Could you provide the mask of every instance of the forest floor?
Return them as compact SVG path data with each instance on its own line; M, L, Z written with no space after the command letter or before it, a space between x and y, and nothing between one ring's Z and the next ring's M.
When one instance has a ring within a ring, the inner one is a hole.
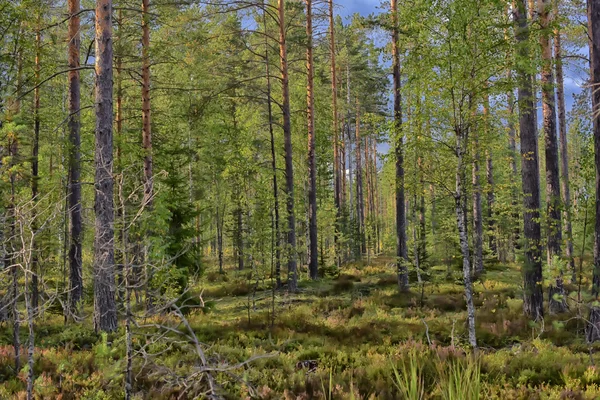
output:
M207 381L198 374L209 367L219 392L224 398L303 399L391 399L407 398L474 399L600 399L600 369L594 365L597 348L586 344L584 334L584 309L576 305L578 285L570 286L570 310L567 314L546 317L542 323L533 324L522 315L521 274L517 265L488 265L486 271L475 283L477 337L480 349L476 355L467 350L466 310L459 270L442 266L430 268L423 276L424 284L414 285L410 293L399 294L391 258L379 257L367 262L347 264L338 272L314 282L302 277L299 293L273 292L270 280L254 280L250 272L229 269L222 275L211 265L193 289L193 299L202 296L205 306L187 313L186 321L160 315L137 323L133 328L134 358L134 398L163 399L191 399L207 387ZM125 360L125 332L123 327L115 334L97 336L89 323L64 325L62 315L48 311L36 326L36 392L39 399L123 399ZM11 327L0 326L0 398L24 398L26 367L15 377ZM204 345L205 363L190 344L196 339ZM167 325L183 333L163 332ZM22 344L27 340L26 329L22 329ZM23 348L22 365L26 365L26 352Z

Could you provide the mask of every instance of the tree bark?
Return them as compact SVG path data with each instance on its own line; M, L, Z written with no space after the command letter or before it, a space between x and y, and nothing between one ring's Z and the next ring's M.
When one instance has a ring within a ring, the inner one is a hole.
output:
M400 291L407 291L409 286L407 264L408 266L408 259L406 239L406 230L404 180L404 164L402 124L402 111L400 61L398 45L399 33L397 11L397 0L390 0L392 19L392 59L393 81L394 105L394 132L393 134L395 142L395 186L396 208L396 238L397 240L396 249L398 283Z
M285 190L288 225L287 239L288 251L288 289L293 292L297 290L297 266L296 243L296 228L294 208L294 184L293 167L290 104L289 81L287 51L285 21L285 0L278 0L279 26L279 43L281 72L282 94L283 99L282 104L285 159L285 165L286 183Z
M105 331L109 332L117 330L117 319L115 299L114 264L114 243L113 168L113 156L112 152L113 144L112 126L113 120L113 78L112 61L113 55L112 40L112 0L96 0L96 46L95 53L96 91L95 95L96 111L95 156L95 206L94 273L94 326L97 331Z
M566 108L564 90L564 79L562 59L561 38L560 25L557 20L555 27L554 34L554 55L556 79L556 90L558 111L559 131L559 138L561 169L561 190L563 205L564 232L566 236L566 245L565 252L566 256L572 276L571 281L576 282L576 272L574 256L572 226L571 201L569 174L567 126L566 119ZM558 6L559 0L554 0L554 13L556 19L559 15Z
M532 91L532 78L522 62L517 62L518 86L519 120L522 164L522 182L524 211L523 216L524 222L525 250L524 281L524 313L535 321L543 319L542 265L541 258L540 196L539 167L536 129L534 116L535 110L533 101L534 97ZM529 39L530 34L526 15L525 0L516 0L514 9L515 29L517 44L517 56L522 60L530 60Z
M40 77L40 52L41 44L40 19L38 15L38 25L36 33L35 46L36 53L35 58L35 79L36 87L34 90L34 131L32 147L32 177L31 181L32 201L34 204L38 202L39 161L39 147L40 125L40 91L39 87ZM38 248L36 237L38 228L37 218L32 219L32 229L34 237L32 242L33 250L32 248L31 271L32 275L31 280L31 309L37 312L39 304L39 298L38 277L39 271Z
M333 134L332 138L333 144L333 154L334 158L333 165L334 189L334 202L336 209L336 216L337 220L335 226L336 232L334 237L336 249L336 253L339 253L338 244L338 239L340 227L339 224L341 216L342 199L341 190L342 184L341 180L339 142L339 130L338 119L337 98L338 94L337 81L336 49L335 36L335 26L333 4L333 0L328 0L329 27L330 51L331 63L330 68L331 80L332 100ZM336 259L339 267L339 254L336 254Z
M467 139L467 134L461 130L456 130L456 136L457 144L456 149L457 159L456 182L456 191L454 195L455 201L455 210L459 235L459 241L463 263L463 277L467 307L467 316L469 343L473 348L477 348L476 334L475 329L475 310L473 300L473 290L471 278L472 274L470 262L470 253L468 240L467 221L467 196L464 188L465 176L464 156Z
M550 42L552 33L548 31L550 25L551 5L549 0L538 0L538 7L539 19L542 30L540 37L540 42L542 53L542 64L541 77L543 122L545 141L546 191L547 213L548 223L547 230L548 238L547 249L548 265L552 267L556 257L561 257L562 232L561 227L561 201L559 171L559 164L554 83L554 76L552 66L552 48ZM556 284L549 287L549 313L557 313L564 312L567 308L563 284L563 271L559 270L556 279Z
M316 177L317 173L316 169L315 150L315 128L314 120L315 116L314 99L314 85L313 80L314 76L313 55L312 3L312 0L306 0L306 32L308 40L307 51L307 115L308 137L308 158L309 180L308 201L309 199L309 270L310 278L314 280L318 278L318 251L317 228L317 194Z
M142 0L142 94L142 143L144 154L144 206L151 209L153 201L153 169L152 146L151 121L150 75L150 59L149 55L150 37L150 29L149 24L150 20L149 5L150 0Z
M70 16L68 29L69 41L68 64L70 70L68 74L69 90L68 108L69 116L68 122L69 136L69 183L68 200L70 216L70 230L71 238L69 252L70 290L69 303L72 312L76 313L83 294L82 259L83 219L82 221L81 187L80 177L81 173L80 148L81 141L80 132L80 74L78 69L80 65L80 19L79 15L80 9L80 0L69 0L68 11Z
M267 98L268 118L270 138L271 160L271 165L273 177L274 220L275 240L275 275L277 288L280 288L282 284L281 279L281 258L280 241L281 239L280 228L279 202L276 157L274 130L274 123L272 107L272 93L270 69L269 54L269 46L267 40L267 36L265 35L265 63L267 86ZM263 22L265 33L267 30L267 15L265 10L263 13Z
M588 19L590 42L590 50L591 70L590 77L592 92L592 107L595 159L596 181L595 179L596 198L595 207L596 215L600 215L600 0L588 0ZM595 299L590 308L589 324L587 328L587 340L591 343L600 339L600 307L596 305L600 298L600 218L596 218L594 237L594 263L592 293Z

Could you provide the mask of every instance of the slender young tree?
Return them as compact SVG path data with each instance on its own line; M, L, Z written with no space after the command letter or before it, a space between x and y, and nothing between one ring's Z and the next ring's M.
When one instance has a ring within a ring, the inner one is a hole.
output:
M517 45L516 55L518 59L516 66L518 85L519 122L522 164L522 185L524 209L523 216L524 222L525 250L524 281L524 313L536 321L543 318L542 267L541 256L540 196L538 152L534 114L535 110L533 101L532 78L525 63L530 59L529 39L530 34L525 5L525 0L516 0L513 7Z
M396 159L395 164L395 169L396 225L396 249L398 284L401 291L407 290L409 285L407 264L408 262L408 252L406 240L405 195L404 190L404 165L402 122L402 108L401 87L400 64L400 58L398 46L399 37L398 16L397 0L390 0L392 20L392 62L394 105L394 126L395 154Z
M112 0L97 0L95 22L96 29L95 50L95 69L96 75L95 106L96 121L95 144L95 205L94 272L94 326L97 331L115 331L117 327L117 318L115 298L114 263L114 240L113 169L113 137L112 133L113 115L113 73Z
M285 0L278 0L278 14L279 41L281 76L282 94L283 129L284 137L285 165L285 171L286 181L285 190L288 225L287 239L288 251L288 289L291 291L297 291L297 266L296 243L296 226L294 208L294 186L291 126L290 98L286 35L285 16Z
M307 115L308 137L308 158L309 180L308 203L309 201L309 270L310 278L314 280L318 278L318 252L317 229L317 188L316 183L317 175L315 155L315 124L314 91L313 39L312 16L312 0L306 0L306 20L307 48L306 56L307 58Z
M69 18L68 35L69 39L68 62L69 69L68 76L69 91L68 105L69 119L68 117L69 140L69 181L68 200L70 216L70 231L71 237L69 251L70 290L69 302L72 313L76 311L83 294L82 259L82 241L83 229L81 195L81 184L80 180L81 174L80 147L81 142L80 131L80 74L78 69L80 65L80 0L68 0L68 7Z

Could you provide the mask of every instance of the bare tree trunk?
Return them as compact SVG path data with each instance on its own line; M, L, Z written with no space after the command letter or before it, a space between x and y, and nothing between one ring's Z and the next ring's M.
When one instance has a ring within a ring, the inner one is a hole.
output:
M400 291L407 291L409 286L407 265L408 261L406 238L405 198L404 189L404 162L403 145L402 122L401 80L400 71L400 59L398 47L398 41L399 37L397 0L390 0L392 19L392 65L394 88L394 126L395 154L396 159L395 164L395 168L396 172L395 176L396 216L396 236L397 242L396 249L397 265L398 283Z
M471 278L472 273L470 262L470 255L468 239L467 222L466 212L467 206L467 196L464 187L465 178L464 165L464 158L465 148L467 140L466 133L462 131L456 131L457 141L456 152L457 156L456 191L454 195L455 199L455 209L459 234L459 240L462 258L463 258L463 278L465 289L465 295L467 306L467 316L469 343L473 348L477 348L477 344L475 330L475 310L473 300L473 290Z
M69 116L68 122L70 147L69 156L69 182L68 201L70 213L70 228L71 238L69 252L70 289L69 304L72 312L76 313L83 294L82 259L82 241L83 229L81 195L81 184L80 180L81 172L80 149L81 140L80 133L80 75L78 70L80 63L80 14L80 0L69 0L68 4L70 17L68 30L69 36L69 43L68 64L70 70L68 74L69 90L69 104L68 108Z
M517 63L518 85L519 120L522 163L522 180L524 211L524 234L526 239L524 274L524 313L535 321L543 319L542 265L541 260L540 194L538 152L534 114L535 110L533 101L534 97L532 91L532 77L521 63ZM517 38L517 56L522 60L528 60L530 55L529 44L529 28L526 15L525 0L516 0L514 10L516 40Z
M307 108L308 142L308 158L309 180L308 201L309 199L309 270L310 278L314 280L318 278L318 251L317 228L317 192L316 179L315 140L314 113L315 115L314 100L314 90L313 79L314 75L313 54L312 7L312 0L306 0L306 33L308 38L307 55Z
M591 78L594 145L595 155L596 183L596 215L600 215L600 0L588 0L588 21L590 41ZM600 339L600 307L595 304L598 300L600 296L600 218L596 218L594 238L594 266L593 275L592 294L595 298L590 307L589 324L587 327L587 340L591 343Z
M556 79L556 88L558 112L559 130L559 139L561 166L561 190L563 205L563 216L565 224L564 232L566 236L566 257L572 274L571 281L576 282L576 272L573 245L571 202L569 173L567 128L566 119L566 110L564 90L564 80L562 59L561 40L560 26L558 20L555 25L554 36L554 55ZM554 0L554 13L556 19L559 15L558 6L559 0Z
M286 38L285 19L285 0L278 0L279 26L279 42L281 71L282 93L283 99L282 104L285 159L286 187L285 185L286 206L288 217L288 230L287 234L288 256L288 289L293 292L297 290L297 266L296 243L296 228L294 208L294 185L291 130L290 101L288 67Z
M336 262L340 265L340 258L338 246L341 212L341 185L342 187L339 154L339 131L338 120L337 97L338 93L337 82L336 50L335 35L335 26L333 4L333 0L328 0L329 26L330 50L331 63L330 67L331 77L332 101L333 125L333 137L332 135L334 160L333 165L334 187L334 201L336 209L336 216L337 220L335 226L336 232L334 237L336 250Z
M153 169L152 146L151 121L150 75L150 59L149 55L150 37L150 29L149 24L150 20L149 5L150 0L142 0L142 95L142 144L144 152L144 203L145 207L151 209L153 200Z
M561 201L559 171L559 163L554 84L554 76L552 66L552 48L550 42L552 32L546 32L550 27L551 5L550 0L538 0L539 14L540 23L543 30L540 40L542 52L542 71L541 75L543 123L545 138L546 191L548 227L548 240L547 249L548 265L552 266L555 258L561 256L562 232L561 227ZM562 276L564 271L560 270L556 280L556 286L550 285L549 290L549 313L557 313L564 312L567 308Z
M112 152L113 142L112 128L113 118L113 81L112 60L113 56L112 41L112 0L97 0L96 7L96 70L96 119L95 152L95 208L94 271L94 326L97 331L115 331L117 327L117 319L115 299L114 264L114 234L113 193L113 156Z
M32 147L32 177L31 181L32 201L35 204L38 200L39 163L39 146L40 124L40 91L39 87L40 77L40 50L41 44L40 19L38 15L38 24L36 33L35 46L36 53L35 58L35 80L36 86L34 90L34 131ZM31 271L32 275L31 280L31 308L37 312L39 304L39 291L38 284L39 264L36 239L37 225L37 219L35 215L32 221L33 238L32 249ZM37 213L37 208L34 206L34 213Z
M480 161L479 136L477 132L475 132L473 140L474 148L474 153L472 169L473 199L473 236L474 248L473 261L474 265L472 271L474 275L479 275L483 270L483 231L482 208L481 195L480 172Z
M271 154L271 165L273 177L274 218L275 240L275 272L276 284L278 288L282 286L281 277L281 252L280 248L281 243L279 205L277 172L274 130L274 124L272 108L272 94L269 55L269 46L267 40L267 36L265 35L265 62L267 85L267 95L268 117L270 138ZM263 22L265 33L267 30L266 10L263 13ZM263 8L264 6L264 0L263 1Z

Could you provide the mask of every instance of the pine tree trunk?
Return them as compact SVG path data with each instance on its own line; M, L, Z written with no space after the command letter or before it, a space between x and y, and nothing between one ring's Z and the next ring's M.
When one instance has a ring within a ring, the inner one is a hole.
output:
M309 180L308 201L309 199L309 270L310 278L314 280L318 278L318 250L317 227L317 194L316 177L317 173L316 168L315 152L314 99L314 92L313 79L314 75L313 56L313 48L312 9L312 0L306 0L306 32L308 40L307 53L307 114L308 136L308 158Z
M334 158L333 165L334 189L334 202L336 209L336 216L337 220L335 226L336 232L334 237L336 249L336 263L340 264L339 258L338 239L340 227L339 225L341 217L341 185L342 187L339 154L339 134L337 100L338 91L337 86L336 46L335 39L335 26L333 4L333 0L328 0L329 26L330 51L331 63L330 68L332 96L332 109L333 133L332 137L333 145L333 154Z
M588 19L590 42L590 51L591 69L590 78L592 90L592 106L595 158L596 180L596 210L596 215L600 215L600 0L588 0ZM592 288L592 294L595 298L590 307L589 324L587 328L587 340L590 342L600 340L600 307L593 303L598 301L600 297L600 218L596 218L594 236L594 264Z
M97 331L104 331L111 332L117 330L117 319L115 299L114 264L114 246L113 175L113 156L112 152L113 142L112 128L113 118L113 81L112 60L113 56L112 41L112 0L97 0L96 7L96 49L95 53L96 61L96 98L95 171L95 205L94 272L94 326Z
M564 89L564 81L562 57L560 25L557 20L554 32L554 56L556 76L556 88L558 112L559 130L559 139L561 167L561 190L563 205L563 216L565 224L564 232L566 236L566 247L565 252L566 256L572 276L571 281L576 282L576 272L574 256L572 226L571 201L569 174L567 126L566 121L566 109ZM554 1L554 14L556 18L559 16L558 7L558 0Z
M68 200L70 216L70 230L71 238L69 252L70 289L69 304L72 312L77 312L83 293L82 260L83 221L82 219L81 186L80 178L81 174L80 147L81 142L80 131L80 75L78 70L80 63L80 19L78 14L80 10L80 0L69 0L68 4L70 17L68 30L69 36L69 41L68 63L70 70L68 74L69 90L68 108L69 114L68 124L69 134L69 183Z
M524 221L525 251L524 280L524 313L532 319L536 321L543 318L543 306L541 246L540 207L540 190L538 152L534 114L534 98L532 90L532 78L522 63L517 62L518 84L519 120L522 163L522 183L524 210L523 217ZM530 34L525 9L525 0L517 0L515 10L515 30L517 42L517 56L522 60L530 60L529 39Z
M546 191L547 212L548 224L548 240L547 249L548 265L552 266L556 258L561 256L562 231L561 226L561 197L560 190L558 144L557 135L554 84L554 76L552 66L552 51L550 40L552 34L548 30L550 25L551 5L549 0L538 0L539 11L539 20L543 31L540 37L540 42L542 53L542 69L541 76L543 123L545 138ZM567 308L563 284L563 271L559 270L556 279L556 286L550 285L549 290L549 313L557 313L564 312Z
M400 291L407 291L409 286L407 264L408 266L408 259L406 239L406 228L404 182L404 165L402 122L402 112L400 62L398 46L399 34L397 10L397 0L390 0L392 19L392 60L394 104L394 121L395 159L395 177L396 217L396 237L397 241L396 250L398 282Z
M288 225L287 239L288 251L288 289L293 292L297 290L297 266L296 243L296 228L294 208L294 183L293 168L291 126L290 103L289 82L287 52L285 18L285 0L278 0L279 26L279 42L281 71L282 93L283 99L282 104L285 159L285 165L286 183L285 190Z

